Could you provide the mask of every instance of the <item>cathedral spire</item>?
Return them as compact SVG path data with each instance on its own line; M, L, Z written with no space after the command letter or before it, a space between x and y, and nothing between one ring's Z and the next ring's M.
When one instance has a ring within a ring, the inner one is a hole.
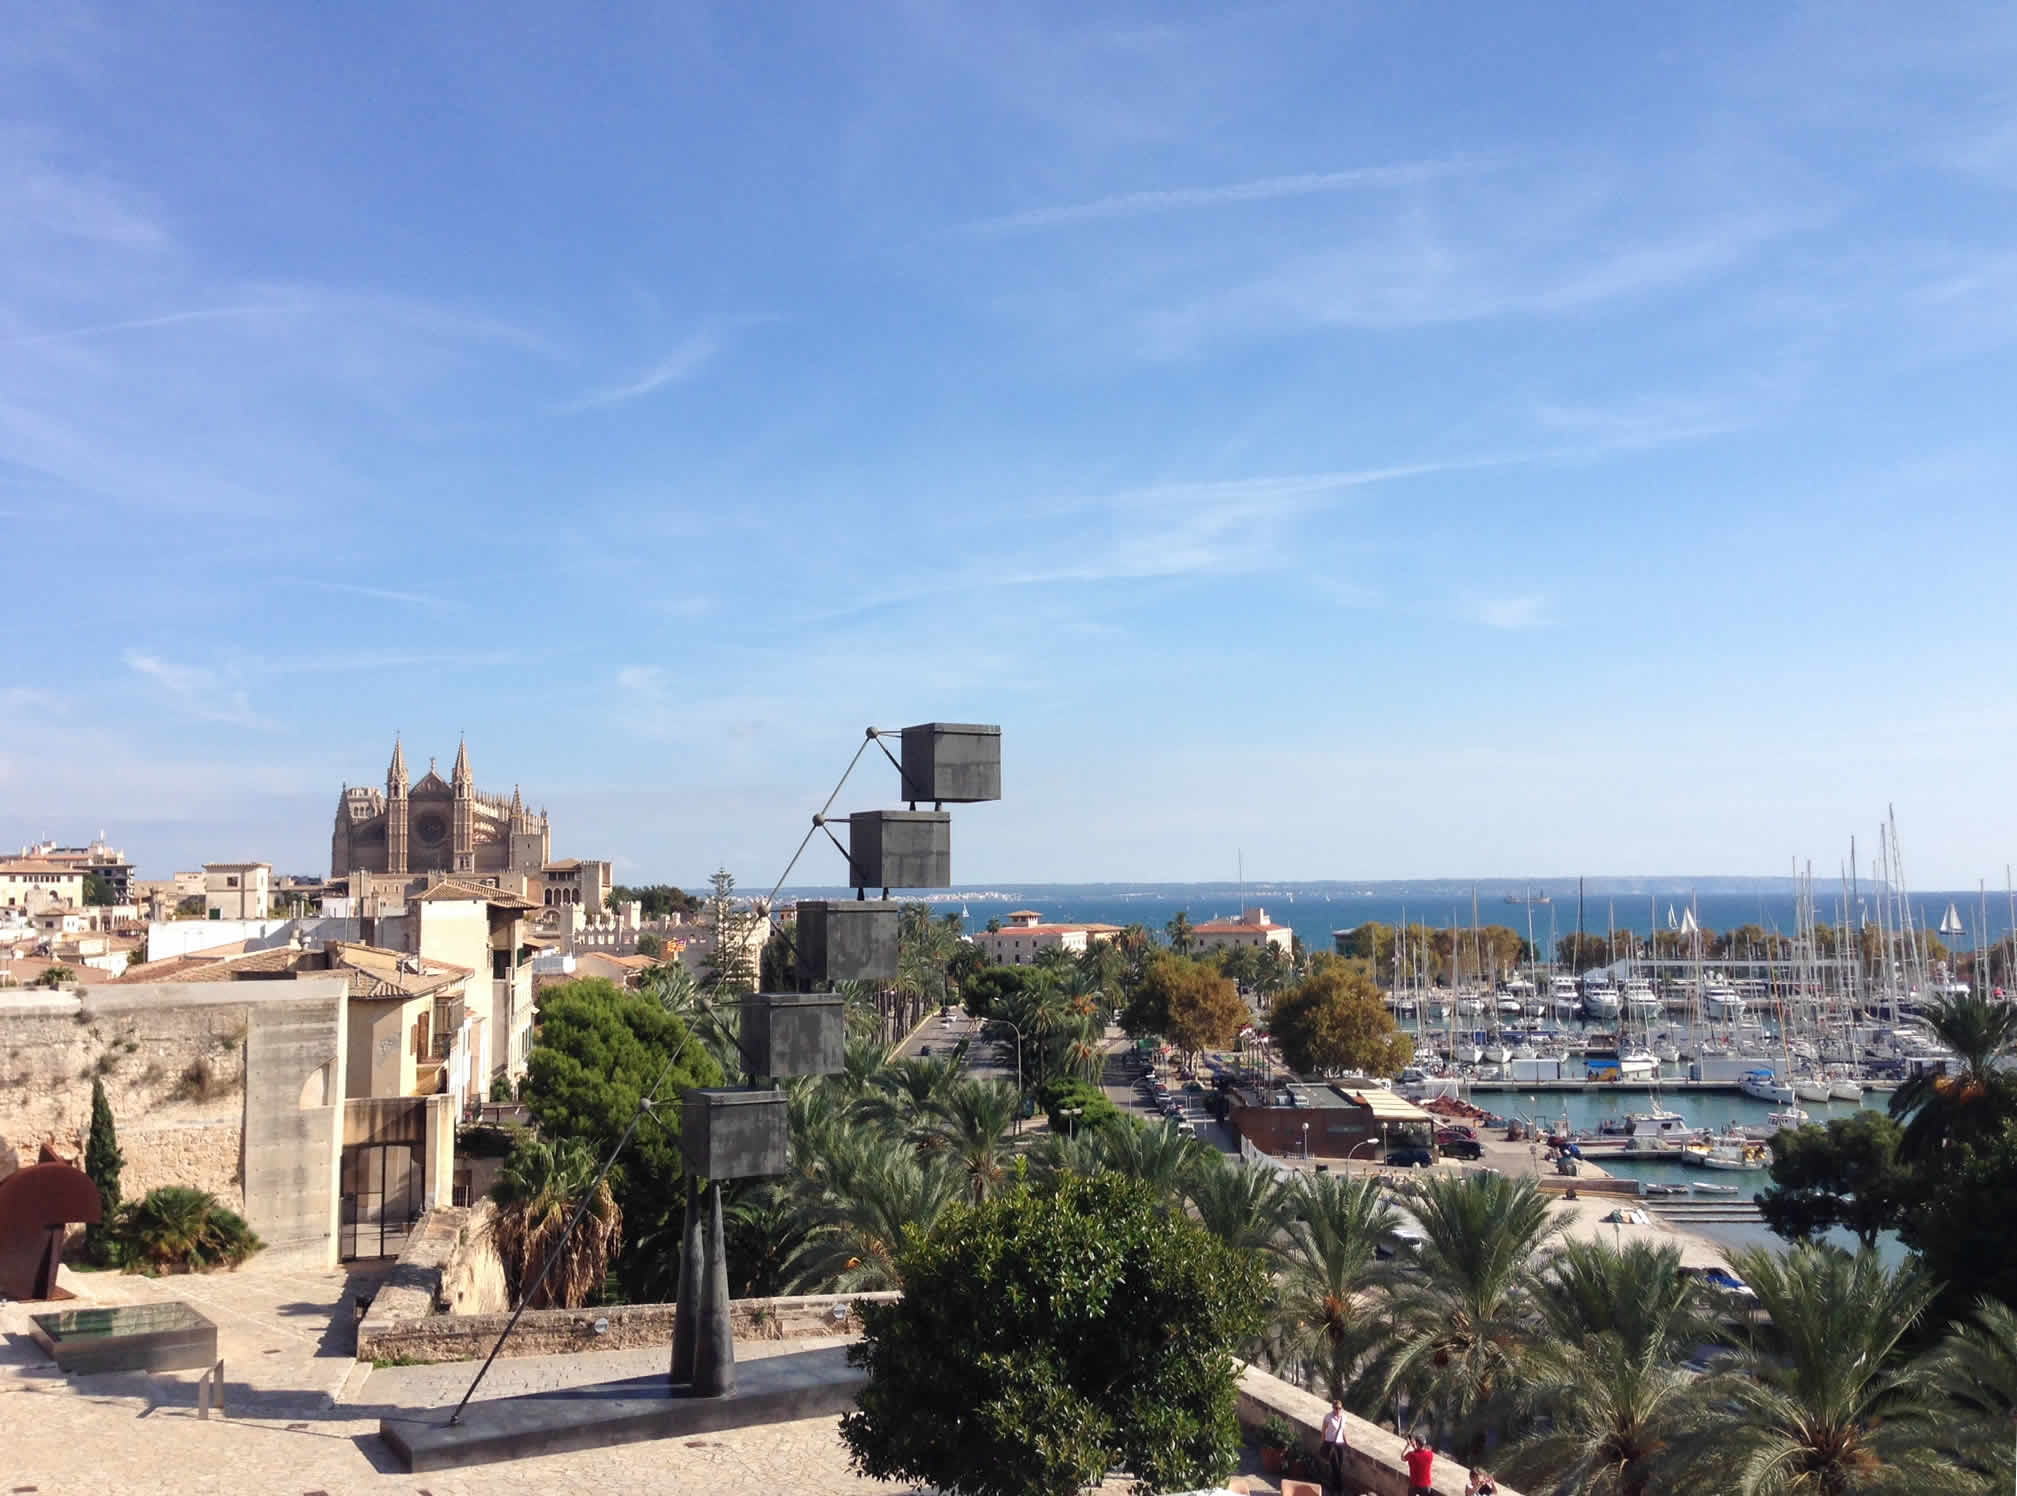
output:
M401 740L396 735L395 744L387 774L387 796L405 796L409 785L408 776Z
M466 748L466 740L459 740L458 751L452 773L452 784L458 788L466 788L474 786Z

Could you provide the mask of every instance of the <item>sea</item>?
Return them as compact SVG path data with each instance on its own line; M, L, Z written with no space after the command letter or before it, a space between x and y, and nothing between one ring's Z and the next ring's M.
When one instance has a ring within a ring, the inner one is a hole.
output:
M1506 882L1472 885L1452 881L1408 887L1324 883L1032 884L936 892L921 896L940 912L963 912L966 929L975 930L1015 909L1036 909L1047 922L1139 924L1159 933L1180 910L1193 924L1237 916L1242 909L1263 908L1271 921L1291 927L1308 951L1331 950L1334 933L1369 922L1467 928L1476 921L1513 928L1545 955L1578 929L1579 909L1573 879L1564 892L1559 879L1547 881L1550 903L1508 903ZM1731 892L1723 879L1704 880L1711 892L1679 880L1625 880L1626 888L1585 892L1579 912L1583 930L1590 933L1678 928L1692 908L1698 926L1716 931L1754 923L1769 932L1790 936L1798 928L1796 896L1787 880L1755 880L1766 887ZM2003 892L1917 892L1908 899L1916 924L1935 930L1952 903L1966 933L1944 942L1955 950L1990 944L2012 929L2011 902ZM1816 880L1816 918L1836 926L1876 919L1879 899L1866 887L1852 894ZM851 898L848 889L791 890L795 897Z

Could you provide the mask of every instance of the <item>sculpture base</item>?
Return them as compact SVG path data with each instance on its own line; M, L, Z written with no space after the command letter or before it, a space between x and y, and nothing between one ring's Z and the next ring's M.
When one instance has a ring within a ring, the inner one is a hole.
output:
M379 1432L403 1469L413 1473L851 1412L866 1374L847 1365L845 1344L766 1356L737 1366L738 1388L726 1396L706 1399L667 1385L663 1376L647 1376L566 1388L526 1396L471 1402L458 1425L449 1426L450 1407L382 1419Z

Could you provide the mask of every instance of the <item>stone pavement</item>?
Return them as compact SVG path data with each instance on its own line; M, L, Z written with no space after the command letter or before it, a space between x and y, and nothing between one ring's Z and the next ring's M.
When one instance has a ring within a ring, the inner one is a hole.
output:
M407 1496L472 1496L492 1492L538 1491L544 1496L604 1496L675 1491L742 1496L905 1496L905 1489L850 1475L834 1417L417 1475L398 1472L376 1433L381 1417L455 1401L476 1371L472 1363L371 1369L350 1359L355 1317L350 1296L368 1290L372 1275L263 1268L256 1260L234 1273L152 1280L111 1274L63 1275L78 1304L190 1301L216 1323L226 1372L226 1417L196 1418L196 1372L63 1377L26 1334L29 1306L0 1303L0 1492L59 1496L344 1496L351 1492ZM500 1359L479 1395L501 1396L657 1371L665 1365L670 1350ZM743 1361L832 1341L739 1344Z

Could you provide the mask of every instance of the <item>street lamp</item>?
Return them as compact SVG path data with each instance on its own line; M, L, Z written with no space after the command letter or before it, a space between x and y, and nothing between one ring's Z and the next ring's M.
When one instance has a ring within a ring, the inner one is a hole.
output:
M1377 1148L1379 1139L1373 1138L1367 1138L1354 1145L1345 1157L1348 1164L1361 1148Z
M1083 1106L1070 1106L1059 1108L1059 1114L1071 1119L1071 1124L1069 1136L1075 1140L1076 1134L1076 1125L1084 1110Z
M1014 1133L1019 1136L1023 1093L1021 1058L1021 1036L1019 1026L1008 1020L996 1018L992 1021L1010 1029L1016 1035L1016 1069L1018 1100Z
M1307 1121L1301 1124L1302 1142L1302 1155L1307 1162L1309 1156L1308 1134L1310 1125Z

